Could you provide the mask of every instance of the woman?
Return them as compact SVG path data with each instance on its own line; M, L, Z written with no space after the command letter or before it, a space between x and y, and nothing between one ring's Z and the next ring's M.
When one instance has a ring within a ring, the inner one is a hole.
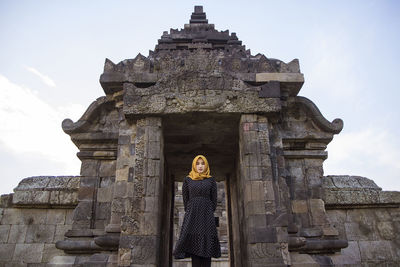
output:
M216 227L214 215L217 202L217 186L214 178L210 177L210 170L206 157L199 155L194 158L192 165L192 169L188 176L184 179L182 191L185 214L179 238L175 246L174 255L176 259L192 257L192 267L207 267L211 266L211 257L217 258L221 256L221 250Z

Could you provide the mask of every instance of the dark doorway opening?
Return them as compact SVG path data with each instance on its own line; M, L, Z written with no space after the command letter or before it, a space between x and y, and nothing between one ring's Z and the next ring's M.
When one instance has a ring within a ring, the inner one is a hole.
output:
M237 161L239 137L238 136L240 114L219 114L205 113L194 113L171 115L163 117L164 154L165 158L165 173L166 185L164 193L163 213L161 260L169 262L169 266L189 266L190 259L177 261L173 259L172 252L183 217L183 206L180 194L182 182L189 172L193 158L199 154L206 156L209 162L212 176L217 180L218 188L218 205L215 215L219 217L220 224L218 228L223 257L215 261L221 263L217 266L233 266L234 257L232 241L235 230L232 230L232 216L236 216L232 210L232 206L236 207L236 201L230 196L236 196L235 192L231 192L237 173Z

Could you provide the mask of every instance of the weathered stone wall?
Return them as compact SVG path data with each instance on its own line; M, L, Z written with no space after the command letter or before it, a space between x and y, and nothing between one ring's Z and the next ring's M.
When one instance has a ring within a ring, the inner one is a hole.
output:
M347 239L349 244L347 248L343 249L340 254L332 256L333 264L341 266L345 265L360 266L400 266L400 192L383 191L371 180L363 177L353 176L328 176L324 178L325 198L325 203L327 210L328 218L331 223L339 232L340 238Z
M226 212L219 208L216 214L221 217L220 237L225 251L229 248L229 264L236 267L285 266L375 266L400 264L399 216L400 192L383 192L372 181L362 177L340 176L323 177L323 162L327 157L326 146L343 128L343 120L327 121L312 101L297 95L304 81L297 59L287 63L258 54L252 55L233 32L216 30L207 20L201 6L196 6L190 21L183 29L164 32L155 49L146 57L140 55L115 64L107 59L100 81L106 95L95 100L78 121L63 120L62 127L80 151L76 154L82 162L80 177L36 177L23 180L12 195L3 196L0 209L0 264L20 266L94 266L173 266L172 256L174 208L179 210L179 203L174 203L174 183L180 181L195 154L205 154L212 163L212 174L226 184ZM189 261L184 260L174 265L187 266ZM220 266L228 263L222 259L214 262Z
M78 204L77 191L79 184L79 177L31 177L21 181L16 189L14 194L4 195L1 198L0 209L0 266L28 266L30 264L36 264L33 266L44 266L59 256L65 255L63 251L56 248L55 243L60 240L64 240L64 234L72 228L73 209Z

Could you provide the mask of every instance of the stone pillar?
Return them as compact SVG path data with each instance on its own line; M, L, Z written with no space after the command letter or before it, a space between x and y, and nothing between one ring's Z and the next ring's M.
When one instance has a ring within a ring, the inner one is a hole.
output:
M276 215L276 193L274 189L274 181L270 153L268 123L267 117L253 114L242 115L240 122L239 139L240 175L238 178L238 186L243 189L238 193L242 195L243 206L242 229L245 248L247 255L244 259L246 266L277 266L288 265L289 259L288 252L287 235L280 235L281 227L269 223L270 219Z
M136 123L130 122L124 119L119 122L118 152L118 155L116 165L115 179L111 209L111 216L110 223L106 228L106 232L111 233L120 233L121 229L121 217L125 215L127 209L131 206L133 191L133 177L136 153L135 150L135 139L137 131Z
M73 236L77 234L78 238L85 230L90 237L92 232L90 229L104 229L106 223L108 223L111 197L110 193L111 191L107 185L113 182L114 179L116 152L111 148L102 149L93 145L89 148L93 151L82 151L78 153L79 158L82 160L80 184L78 194L78 199L79 203L75 209L74 214L73 230L80 230L78 231L72 231L68 234ZM113 144L109 147L115 147Z
M119 245L119 266L159 266L158 257L160 249L159 240L160 240L162 192L160 191L163 186L163 168L164 164L163 153L163 141L161 123L161 118L155 117L147 117L142 119L138 119L136 123L136 134L133 142L135 153L133 160L128 163L133 165L122 172L127 179L123 181L127 188L115 189L114 196L119 189L126 194L122 199L122 206L124 206L124 215L121 216L121 233ZM114 208L115 212L119 208Z

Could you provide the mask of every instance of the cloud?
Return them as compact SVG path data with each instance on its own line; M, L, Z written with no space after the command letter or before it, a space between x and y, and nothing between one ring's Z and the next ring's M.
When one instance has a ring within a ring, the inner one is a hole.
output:
M308 87L318 93L323 93L325 96L345 98L353 98L358 95L360 88L360 84L356 74L357 66L355 57L353 55L354 51L351 50L348 44L351 43L345 31L343 32L333 32L329 34L324 33L316 34L310 47L307 57L310 62L310 69L307 70L307 77L311 77L307 81L307 87Z
M56 85L54 81L48 76L43 74L36 69L32 67L25 66L25 70L26 69L30 72L38 76L42 81L44 83L48 86L51 87L56 87Z
M328 147L329 156L324 165L325 174L343 174L364 176L374 180L376 184L386 190L400 190L400 166L399 162L400 154L400 148L398 145L396 137L383 129L378 127L371 127L361 130L337 135Z
M14 158L13 162L6 163L10 165L16 162L32 161L33 158L42 159L43 164L37 169L46 173L36 173L36 168L31 175L54 175L79 174L80 161L75 156L77 149L74 144L70 141L70 137L63 132L61 127L61 123L64 118L77 116L77 114L83 114L85 107L78 105L68 105L60 107L53 107L41 99L29 88L21 86L10 81L5 77L0 74L0 152L9 156L1 155L1 158ZM26 174L26 170L23 171L16 168L12 177L2 177L2 181L9 180L22 179ZM20 169L31 168L33 164L28 164L19 167ZM45 167L47 163L48 167L47 172Z

